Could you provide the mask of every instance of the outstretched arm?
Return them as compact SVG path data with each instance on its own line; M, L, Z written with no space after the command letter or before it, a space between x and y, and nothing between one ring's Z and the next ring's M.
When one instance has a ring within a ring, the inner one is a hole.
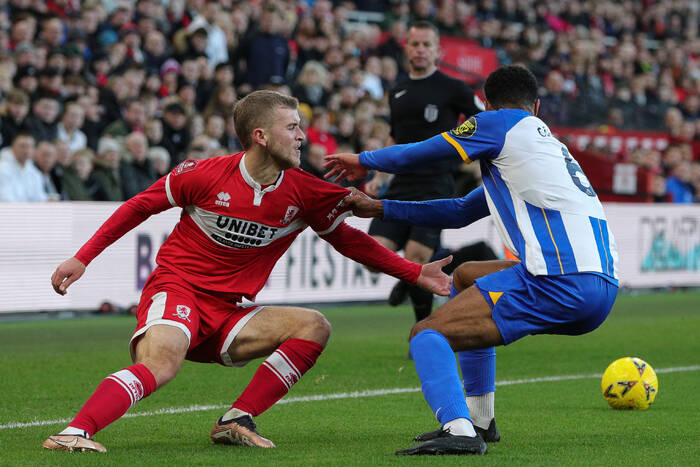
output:
M421 166L437 160L459 157L458 151L441 135L437 135L421 142L396 145L373 151L366 151L359 154L339 154L329 155L325 157L324 167L330 169L325 178L335 177L336 183L346 178L351 181L365 177L368 173L367 169L375 169L383 172L394 173L404 172L414 167Z
M412 201L403 201L383 200L383 219L387 221L401 222L416 225L445 228L461 228L487 216L490 214L487 203L483 186L480 186L462 198L433 200L416 202Z
M59 265L51 277L51 282L54 289L59 295L65 295L68 287L82 276L87 265L100 253L110 245L151 216L172 207L167 198L165 187L165 177L163 177L146 190L125 202L112 214L98 230L81 248L74 257L70 258Z
M483 185L462 198L434 200L417 202L411 201L374 200L355 188L350 188L351 192L343 201L342 208L349 207L357 217L376 217L387 221L407 223L415 225L444 228L458 228L463 227L489 215Z
M345 256L372 268L406 281L420 286L434 293L445 296L449 295L452 280L440 269L451 262L451 256L435 262L424 265L420 265L404 259L384 247L378 242L362 231L355 229L344 223L340 223L334 230L322 236L324 240L328 241L335 249Z

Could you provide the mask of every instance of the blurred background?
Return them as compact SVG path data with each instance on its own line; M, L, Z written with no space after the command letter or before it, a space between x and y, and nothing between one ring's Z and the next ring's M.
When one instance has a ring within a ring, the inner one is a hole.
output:
M129 311L154 263L156 251L180 215L175 210L156 216L130 233L91 264L88 275L63 299L50 291L49 276L58 263L73 254L119 204L144 189L183 160L240 152L232 112L236 100L257 89L271 89L297 96L306 139L301 167L322 178L325 154L383 148L390 140L389 90L408 76L404 48L408 25L423 19L435 24L441 33L439 70L468 83L481 98L484 78L500 64L523 64L534 72L540 85L541 117L580 163L605 206L620 249L621 284L629 289L700 286L700 75L699 2L692 0L653 1L417 0L304 1L108 0L0 0L0 269L2 273L0 313L7 316L42 311ZM394 282L391 278L373 275L341 257L311 233L305 232L280 262L258 300L270 303L378 300L386 297ZM505 253L487 219L463 231L445 231L441 242L448 247L485 240L500 257ZM452 172L459 197L480 184L478 167L457 164ZM366 229L366 223L355 219L353 224Z

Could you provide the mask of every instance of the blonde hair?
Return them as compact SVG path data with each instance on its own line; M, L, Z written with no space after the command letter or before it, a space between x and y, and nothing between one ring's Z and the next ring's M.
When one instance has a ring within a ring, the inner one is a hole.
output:
M245 150L249 149L253 144L252 134L255 129L268 127L272 123L273 113L277 108L286 108L296 110L299 104L298 99L274 91L264 90L260 90L251 93L237 103L234 108L234 118L236 134Z
M319 62L311 60L305 63L300 72L297 82L302 85L313 85L326 83L329 74L326 68ZM317 75L319 83L314 83L314 75Z
M84 158L88 160L92 163L95 158L95 154L93 150L89 148L83 148L73 153L71 160L72 165L77 159Z

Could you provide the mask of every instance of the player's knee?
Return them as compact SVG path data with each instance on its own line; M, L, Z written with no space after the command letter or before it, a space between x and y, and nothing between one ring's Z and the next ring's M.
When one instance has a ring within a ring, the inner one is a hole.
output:
M412 328L409 337L409 341L414 338L417 334L427 329L433 329L430 325L430 320L424 319L422 320L417 322Z
M149 369L156 379L157 387L161 387L173 379L178 373L187 352L189 341L179 328L168 326L154 326L147 331L145 335L136 343L135 356L135 363L142 363Z
M421 252L410 252L406 251L405 258L408 260L418 264L427 264L430 260L432 253L430 254L425 253Z
M149 356L137 362L145 365L151 371L156 381L158 389L163 386L175 378L181 366L183 357L165 352L161 355L157 356Z
M323 346L325 346L331 334L331 325L323 314L315 310L306 310L304 318L300 324L298 333L299 335L293 337L297 337L313 341Z
M462 264L456 268L453 274L453 284L456 289L461 292L474 284L475 279L479 277L478 273L479 263L474 261L469 261Z
M330 323L324 315L318 311L314 311L313 316L313 325L316 332L323 340L323 342L318 342L325 345L330 337L332 328Z

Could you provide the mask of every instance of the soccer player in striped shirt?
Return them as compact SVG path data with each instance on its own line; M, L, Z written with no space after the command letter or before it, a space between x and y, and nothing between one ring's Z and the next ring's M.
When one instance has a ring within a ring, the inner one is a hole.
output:
M327 156L328 177L355 179L364 176L369 168L395 174L414 166L457 157L480 165L484 185L462 198L419 202L373 200L356 191L347 201L356 215L444 228L458 228L490 215L505 246L520 259L465 263L455 270L451 300L412 328L410 346L425 398L441 424L441 429L415 437L423 443L396 454L485 454L486 443L501 439L494 422L495 345L506 345L529 334L584 334L597 328L606 318L615 300L618 287L616 247L601 202L569 150L553 136L545 123L536 116L539 105L536 79L529 70L518 66L505 66L491 73L484 86L488 110L470 118L457 128L417 143L398 145L371 152ZM459 351L466 402L452 351Z

